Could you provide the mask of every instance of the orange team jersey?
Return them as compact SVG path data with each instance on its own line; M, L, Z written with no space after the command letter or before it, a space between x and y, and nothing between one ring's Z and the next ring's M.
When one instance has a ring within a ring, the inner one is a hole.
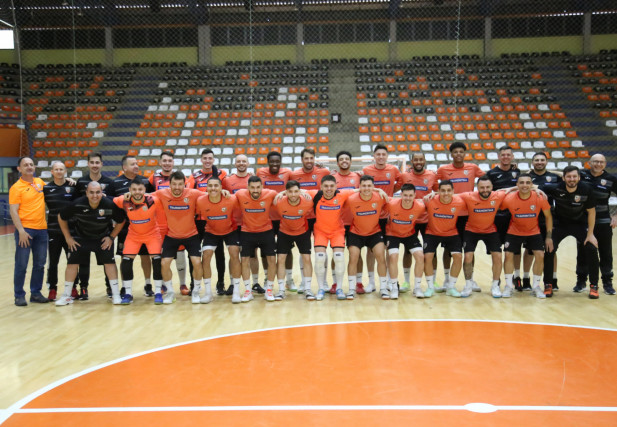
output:
M425 169L421 174L417 174L412 171L401 174L400 181L401 185L409 183L413 184L416 188L415 199L421 199L432 191L438 191L438 186L437 175L432 171ZM426 212L417 220L417 223L424 224L428 223L428 216Z
M152 186L154 187L155 191L158 190L171 187L170 186L170 175L163 175L162 172L157 172L149 177L149 181Z
M384 169L379 169L373 164L363 168L362 174L373 177L375 187L383 190L389 197L393 196L395 186L400 179L401 173L398 168L390 164L386 164Z
M167 221L168 227L167 235L172 238L177 239L185 239L197 234L197 229L195 223L195 215L197 211L197 199L204 194L200 190L188 189L184 189L181 197L174 197L170 189L165 189L159 190L154 193L161 202L163 206Z
M233 215L237 209L237 198L232 194L228 198L222 197L218 203L211 202L208 195L202 195L197 202L197 208L201 218L206 221L205 232L215 235L225 235L237 230L237 224Z
M279 230L287 235L296 236L304 233L308 231L307 215L313 210L313 202L302 197L300 197L298 205L294 206L290 204L288 198L285 196L277 203L276 208L281 218L280 226Z
M485 200L481 198L478 192L471 192L458 194L466 205L469 216L466 225L465 230L475 233L485 234L498 231L494 223L495 216L507 194L503 191L492 191L488 199Z
M257 233L267 231L272 229L272 223L269 216L273 200L277 193L273 190L263 189L260 196L257 200L253 200L248 190L243 190L238 191L235 195L238 199L239 209L241 210L243 221L241 231L246 232Z
M166 220L160 225L160 220L165 217L161 202L157 197L150 195L145 195L142 203L137 204L132 200L125 200L124 196L117 196L112 200L119 208L124 210L129 221L129 226L128 233L142 236L158 236L163 235L166 231Z
M262 181L263 187L267 189L273 190L279 193L285 190L286 184L290 178L292 171L287 168L280 168L279 173L277 174L271 174L268 167L264 167L257 170L256 174ZM280 217L276 209L271 209L270 214L270 220L280 220Z
M297 169L292 172L289 179L298 181L300 184L300 188L304 190L316 190L320 189L321 185L321 179L325 176L331 174L327 168L320 168L314 167L312 171L308 172L304 172L302 168Z
M456 225L457 219L466 208L465 202L460 197L455 195L449 204L444 204L436 197L429 201L426 206L429 219L427 229L427 234L445 237L446 236L453 236L459 234Z
M385 200L374 192L369 200L362 200L360 193L355 193L347 199L345 206L350 210L353 217L349 232L362 236L367 236L375 234L382 231L379 225L379 220L383 210L387 210Z
M442 165L438 168L437 175L438 181L449 180L453 183L453 189L455 194L466 192L473 192L475 179L487 174L479 168L476 164L465 163L461 168L454 167L453 164Z
M359 187L359 183L361 175L356 172L350 172L349 174L345 175L340 174L337 170L331 174L336 178L337 189L340 190L356 189ZM343 222L345 226L349 226L351 224L352 216L350 212L346 209L343 209Z
M188 177L186 181L186 187L192 189L197 189L203 192L207 192L207 181L212 175L212 171L207 173L202 170L199 170ZM227 174L224 170L218 169L218 177L223 181L227 175Z
M314 226L314 230L322 233L328 235L336 233L344 233L343 215L344 205L347 200L356 191L350 190L338 190L331 199L326 199L322 194L317 202L315 197L319 191L315 190L309 190L308 192L313 198L316 221Z
M417 220L425 214L426 210L423 202L419 200L414 200L412 207L408 209L404 208L402 203L402 199L398 198L393 198L388 203L389 219L386 228L386 235L404 238L412 235L416 232L415 227Z
M238 190L242 189L246 189L248 185L248 180L251 175L249 174L243 177L241 177L236 174L232 174L226 176L222 181L222 188L228 191L234 195Z
M40 230L47 229L47 224L45 214L45 204L43 190L45 183L39 178L34 177L32 183L27 182L21 178L14 184L10 187L9 194L9 204L19 204L18 215L23 227Z
M520 198L518 191L507 195L502 204L501 208L505 210L509 210L512 216L507 233L520 236L528 236L540 234L540 229L538 223L538 216L541 211L551 209L547 200L532 190L529 198L524 200Z

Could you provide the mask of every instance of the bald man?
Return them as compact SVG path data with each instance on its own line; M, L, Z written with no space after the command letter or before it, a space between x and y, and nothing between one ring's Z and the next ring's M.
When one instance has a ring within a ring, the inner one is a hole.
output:
M103 265L112 290L112 300L114 304L122 304L118 284L118 275L114 255L114 240L122 230L125 220L124 212L120 209L108 198L103 196L101 185L95 181L91 181L86 188L86 195L78 198L60 212L58 222L66 241L69 251L65 276L65 286L63 295L56 300L56 306L65 306L73 303L71 292L76 277L79 264L83 264L85 259L89 259L91 251L96 255L97 265ZM71 221L72 231L68 228Z
M607 162L605 156L601 154L594 154L589 161L590 169L581 170L581 181L591 185L596 201L596 216L594 234L598 242L598 247L601 278L605 295L616 295L612 282L613 275L612 230L617 224L617 214L611 215L609 209L609 199L613 193L617 196L617 178L605 171ZM588 274L587 263L584 258L584 251L579 250L577 260L577 289L585 288Z

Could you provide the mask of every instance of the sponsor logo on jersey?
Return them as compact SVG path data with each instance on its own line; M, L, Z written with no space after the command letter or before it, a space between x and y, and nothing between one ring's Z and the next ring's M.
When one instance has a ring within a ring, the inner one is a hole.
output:
M535 218L536 216L536 214L534 213L524 213L520 214L515 214L515 217L518 218Z
M468 182L468 178L454 178L450 180L453 183L459 183ZM465 172L467 172L466 170Z
M131 223L134 224L142 224L150 222L150 221L149 217L148 219L135 220L131 220Z
M315 182L301 182L300 185L301 187L316 186L317 186L317 183Z
M441 214L435 213L433 216L437 218L448 219L453 219L454 217L453 215Z
M372 210L370 211L365 211L357 212L356 215L359 216L364 216L375 215L377 213L376 210Z
M302 216L298 215L283 215L282 218L289 220L298 220L302 218Z
M390 185L390 181L388 180L386 181L375 181L374 184L375 186L380 185Z
M168 206L169 210L188 210L189 208L189 206L187 205L170 205Z
M393 219L392 222L396 224L403 225L408 225L412 224L412 221L408 221L396 219Z
M474 209L474 213L488 213L493 212L496 210L493 208L482 208L480 209Z
M246 209L245 211L248 213L258 213L265 212L265 209Z
M218 215L214 216L207 216L207 220L224 220L228 218L227 215Z
M266 186L272 186L283 185L285 184L284 181L265 181L264 184ZM282 176L278 176L281 178L282 178Z
M323 210L340 210L341 206L328 206L320 205L319 208Z
M416 191L428 191L428 187L422 186L416 186Z

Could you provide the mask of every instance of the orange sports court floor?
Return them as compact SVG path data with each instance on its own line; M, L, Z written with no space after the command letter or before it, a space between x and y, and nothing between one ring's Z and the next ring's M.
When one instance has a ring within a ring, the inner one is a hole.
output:
M181 297L171 306L155 306L138 292L133 306L113 306L105 299L100 269L94 267L89 301L58 308L50 304L19 308L12 306L12 236L0 237L0 269L7 274L1 293L0 328L3 337L0 397L0 425L5 426L188 426L201 425L300 426L304 425L403 426L488 426L517 425L552 426L617 426L617 375L614 366L617 344L616 298L602 294L597 302L571 292L574 242L567 242L560 251L560 291L551 299L541 301L520 292L510 299L492 299L489 294L488 265L479 249L476 278L484 291L467 299L455 299L440 295L420 301L405 293L398 301L382 301L375 293L339 303L332 296L321 302L308 302L294 293L281 303L267 303L258 297L248 304L232 305L225 295L206 305L191 305L189 297Z

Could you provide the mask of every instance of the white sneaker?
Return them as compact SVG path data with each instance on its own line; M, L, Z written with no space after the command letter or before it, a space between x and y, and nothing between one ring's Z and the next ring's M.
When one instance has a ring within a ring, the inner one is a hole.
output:
M122 298L119 294L112 296L112 303L115 305L120 305L122 302Z
M468 284L466 283L463 289L460 294L461 297L465 298L471 296L471 295L473 291L473 286L472 284Z
M393 286L392 290L390 292L389 298L393 300L397 300L399 296L399 291L398 286Z
M202 304L206 304L210 303L213 299L212 293L210 292L206 292L203 297L200 298L199 302Z
M163 299L163 304L171 304L175 302L176 301L175 294L173 291L168 290Z
M460 298L461 296L460 292L455 288L457 287L451 287L446 289L446 295L449 296L457 298Z
M499 284L493 284L491 288L491 293L494 299L495 298L501 298L502 296L501 290Z
M64 306L69 305L74 303L73 298L70 296L64 296L63 294L63 296L59 298L55 301L55 305L58 306Z
M543 290L538 286L537 286L533 288L532 291L531 295L537 297L535 298L545 299L546 297Z
M264 296L265 300L269 302L271 302L275 301L275 296L274 298L273 292L271 288L267 288L265 293Z
M192 292L191 297L191 302L194 304L199 304L200 302L200 287L195 287Z
M475 292L480 292L482 291L477 282L473 281L472 282L472 291Z
M285 290L281 290L275 295L274 296L274 300L277 301L283 301L281 300L285 299ZM308 296L308 293L307 294Z
M305 290L304 285L304 283L300 283L300 284L297 289L297 293L299 294L303 294Z
M241 303L241 297L238 289L237 291L235 286L234 288L234 292L233 292L231 301L234 305L235 304Z
M298 290L298 289L293 280L286 283L286 290L287 290L291 292L297 292Z
M370 293L375 292L376 288L375 289L375 284L373 284L369 283L365 288L365 292L368 293Z
M241 301L242 303L246 303L254 299L252 292L252 291L247 289L244 293L245 294L241 297Z
M390 293L387 288L380 290L381 299L383 300L387 300L391 299L391 297Z
M425 298L424 293L420 287L416 287L415 289L414 287L413 293L414 297L419 298Z
M502 293L502 298L508 298L512 297L512 293L515 287L507 285L504 287L504 291Z
M306 300L311 301L315 300L315 295L313 294L311 289L306 289L305 292L305 296Z
M433 288L435 293L442 293L447 290L446 289L445 286L439 286L435 283L434 282Z

